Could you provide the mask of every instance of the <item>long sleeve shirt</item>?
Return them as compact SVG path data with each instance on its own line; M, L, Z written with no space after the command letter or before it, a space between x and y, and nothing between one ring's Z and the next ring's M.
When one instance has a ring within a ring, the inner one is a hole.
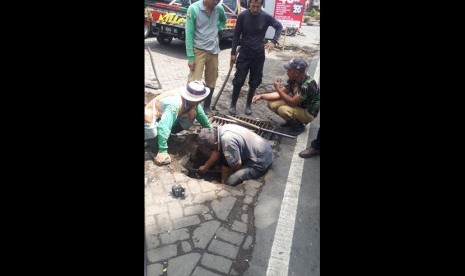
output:
M212 54L216 54L220 52L218 33L226 25L226 15L223 6L220 4L216 5L209 16L208 14L202 0L200 0L188 6L185 29L186 35L185 43L186 47L186 52L188 61L194 61L194 47L200 49L204 50Z
M241 52L249 56L264 56L265 54L263 43L269 25L275 29L275 33L273 40L277 42L281 34L282 28L282 24L264 11L262 9L258 15L252 15L248 9L239 14L236 22L232 44L231 55L235 55L239 40L241 40Z

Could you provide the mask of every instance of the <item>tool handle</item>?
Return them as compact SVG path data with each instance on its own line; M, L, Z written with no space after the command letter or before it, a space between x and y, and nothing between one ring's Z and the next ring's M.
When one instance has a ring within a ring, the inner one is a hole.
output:
M150 57L151 63L155 77L158 83L159 87L159 89L162 89L162 86L157 75L157 73L155 67L155 63L154 63L150 48L148 45L146 48L148 52Z
M212 107L211 105L212 110L216 110L216 105L220 97L227 82L231 73L231 71L235 63L235 61L230 61L230 67L225 79L222 85L222 86L219 91L217 96L214 101ZM236 52L236 61L239 54L241 47L242 46L238 46Z

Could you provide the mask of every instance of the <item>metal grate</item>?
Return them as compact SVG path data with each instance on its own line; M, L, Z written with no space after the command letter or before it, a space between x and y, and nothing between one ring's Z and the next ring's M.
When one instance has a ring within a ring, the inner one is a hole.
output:
M266 121L259 121L248 118L241 117L236 115L237 116L230 116L239 119L257 126L261 128L270 130L274 130L271 123ZM266 131L254 129L255 128L248 127L239 123L236 123L251 130L253 130L252 131L265 139L270 140L272 139L274 134ZM227 124L231 124L231 122L224 120L220 118L213 118L212 123L213 126L221 126ZM223 117L223 118L227 119L224 115L220 114L219 113L217 117Z

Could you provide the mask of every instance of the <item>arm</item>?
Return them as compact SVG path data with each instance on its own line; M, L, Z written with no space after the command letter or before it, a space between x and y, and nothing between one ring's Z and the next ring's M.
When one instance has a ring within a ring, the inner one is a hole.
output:
M186 36L185 43L186 47L186 51L188 62L193 64L194 60L194 37L196 20L197 16L197 12L195 8L194 8L192 4L188 9L187 12L185 28Z
M270 92L272 93L268 93L257 95L255 95L252 100L253 103L255 103L259 100L265 100L269 101L272 100L276 100L280 99L280 96L278 92Z
M208 119L208 118L203 109L200 105L198 105L193 109L195 109L197 114L196 117L197 121L202 125L202 127L211 129L213 127Z
M281 23L272 17L270 15L271 19L271 25L275 30L275 34L273 38L273 40L275 43L275 45L278 41L280 37L281 33L283 29L283 27Z
M266 43L265 47L268 51L269 52L273 50L276 44L277 44L283 28L281 23L272 17L270 16L268 16L268 20L271 22L269 23L275 30L274 38Z
M238 147L236 143L231 141L227 144L223 144L223 153L227 162L230 167L232 172L237 170L242 167L242 162L239 148Z
M158 124L157 129L157 136L159 153L167 153L168 146L167 145L167 141L171 132L172 127L177 118L177 113L172 110L172 107L168 106L169 107L166 107Z
M309 86L302 86L305 88L305 92L300 94L302 101L306 101L309 96L310 98L310 103L309 112L316 117L319 111L320 105L320 95L318 86L315 81L316 80L312 80L308 85Z
M296 95L292 97L288 95L288 89L284 87L281 86L281 80L279 79L277 79L274 83L275 88L281 99L288 105L294 107L299 105L302 100L299 95Z
M238 16L234 30L233 41L232 39L231 57L231 61L234 61L235 61L236 51L242 32L242 27L243 13L242 13ZM234 56L234 60L233 59Z
M211 154L209 158L204 165L203 165L199 167L199 171L202 173L204 173L212 166L218 161L221 153L218 151L214 150Z
M217 24L218 31L221 31L224 26L225 26L227 18L223 7L222 5L218 5L216 6L217 8L219 13L219 17L218 26Z

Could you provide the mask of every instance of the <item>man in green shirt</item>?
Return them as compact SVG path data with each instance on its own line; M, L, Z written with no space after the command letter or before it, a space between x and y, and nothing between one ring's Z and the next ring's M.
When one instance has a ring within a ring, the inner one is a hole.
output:
M195 119L205 128L213 128L199 103L205 99L209 93L209 88L204 86L200 81L192 81L186 86L162 93L145 105L145 139L149 146L151 153L156 153L155 162L158 165L165 165L171 163L171 159L167 151L168 150L167 141L171 133L177 133L190 127Z
M218 33L225 26L226 20L226 15L223 6L218 4L220 0L199 0L188 7L186 19L186 39L185 41L188 64L190 71L188 78L188 82L195 80L201 80L205 71L205 82L210 91L209 95L205 98L204 109L206 113L210 113L210 105L215 86L218 75L218 55L220 51Z

